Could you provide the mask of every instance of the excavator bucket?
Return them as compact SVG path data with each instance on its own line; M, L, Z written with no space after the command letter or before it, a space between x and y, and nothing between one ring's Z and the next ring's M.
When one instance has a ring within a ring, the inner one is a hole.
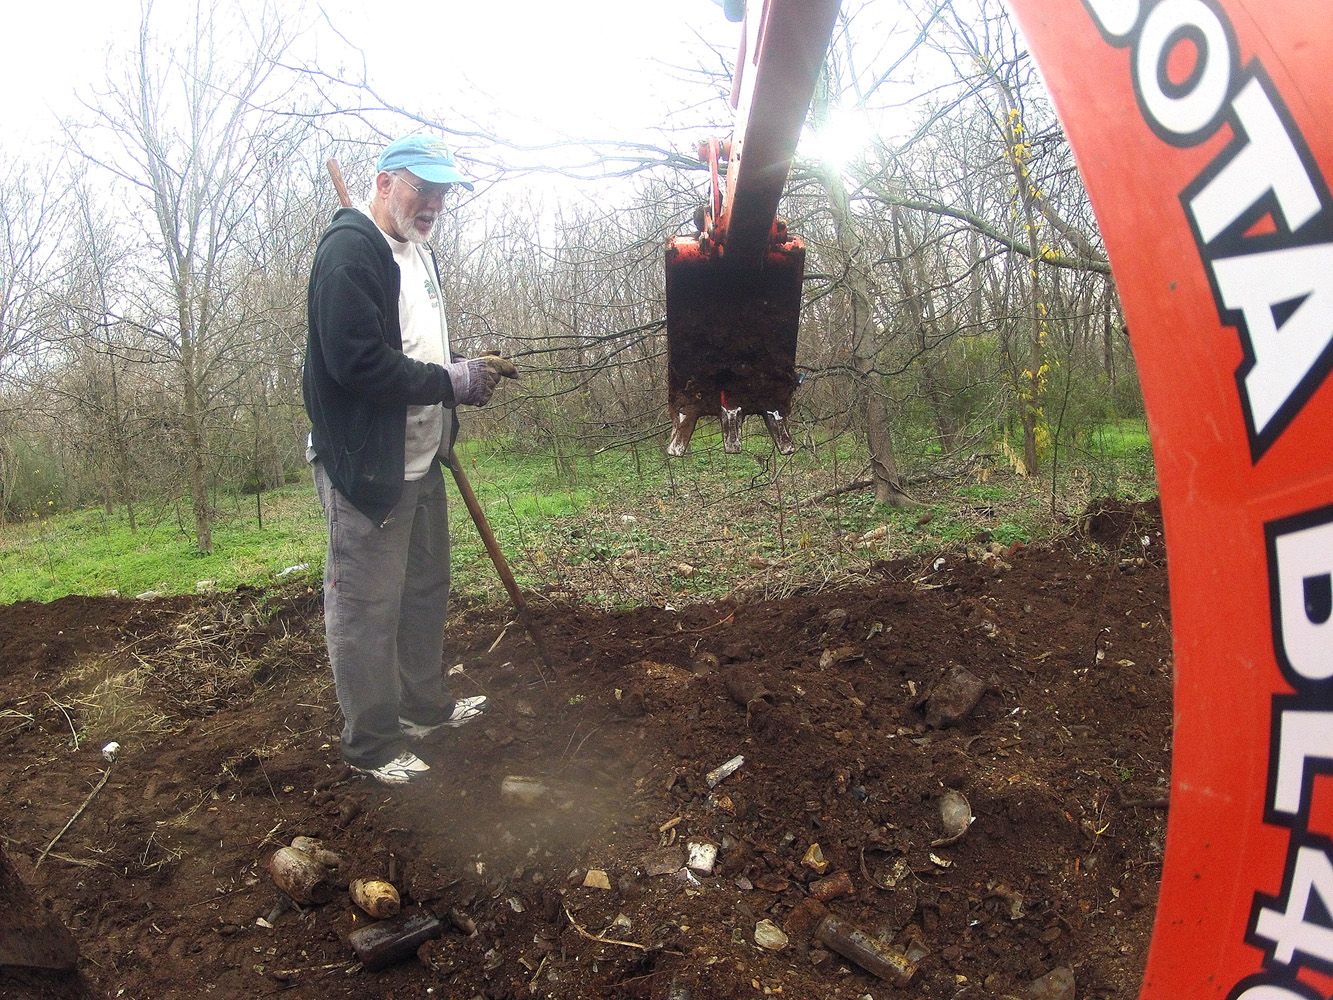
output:
M666 299L668 354L668 402L673 426L667 453L676 457L685 454L699 417L717 417L722 424L724 451L740 452L742 420L749 414L761 414L779 452L789 454L795 450L787 420L796 383L795 364L805 251L801 239L790 237L771 244L759 268L734 266L705 239L678 236L669 242L666 254Z
M684 455L700 416L717 416L721 422L725 452L739 452L744 416L760 413L780 453L795 451L787 420L796 379L795 363L805 250L800 237L790 236L776 213L836 19L840 0L751 0L746 4L731 96L736 123L730 140L709 139L698 150L711 175L711 201L695 214L696 236L675 236L667 243L666 272L668 356L668 402L673 427L668 454ZM720 162L727 161L724 194Z

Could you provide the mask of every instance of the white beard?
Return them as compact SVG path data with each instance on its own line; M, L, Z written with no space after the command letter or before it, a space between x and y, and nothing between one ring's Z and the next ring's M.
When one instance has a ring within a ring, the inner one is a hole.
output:
M437 214L428 233L422 234L416 226L416 217L408 213L396 204L389 202L388 207L389 213L395 227L407 242L418 244L425 244L430 238L438 221Z

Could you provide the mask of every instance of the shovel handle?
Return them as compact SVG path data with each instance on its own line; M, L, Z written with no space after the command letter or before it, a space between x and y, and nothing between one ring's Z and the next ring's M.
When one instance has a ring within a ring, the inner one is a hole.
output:
M459 492L514 607L520 622L528 633L543 664L553 668L543 640L530 614L526 601L521 592L477 498L455 455L451 453L447 463Z
M352 207L352 202L337 160L330 157L326 162L327 169L336 191L341 206L345 208Z

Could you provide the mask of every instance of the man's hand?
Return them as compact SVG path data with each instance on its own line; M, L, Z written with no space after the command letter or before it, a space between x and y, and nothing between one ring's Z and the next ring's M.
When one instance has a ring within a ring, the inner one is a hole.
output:
M511 361L497 354L488 354L479 358L459 361L445 366L452 382L456 404L478 406L483 406L488 403L501 378L518 379L518 370Z
M492 372L496 374L498 383L498 376L517 380L519 376L518 370L512 361L497 353L489 352L476 359L486 363Z

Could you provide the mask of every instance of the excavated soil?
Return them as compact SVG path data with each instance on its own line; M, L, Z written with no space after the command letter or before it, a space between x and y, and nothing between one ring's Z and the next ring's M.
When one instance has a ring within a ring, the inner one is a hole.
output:
M1116 506L1089 512L1075 537L1049 546L988 546L882 564L871 582L768 602L602 612L575 606L536 605L553 663L542 669L526 636L498 608L455 611L445 652L456 694L487 693L493 706L484 721L423 745L430 775L399 791L374 784L340 764L338 712L322 649L319 594L304 587L151 602L78 598L0 608L0 825L4 850L33 894L71 929L82 954L74 976L0 969L0 997L214 997L685 998L1098 998L1134 998L1147 952L1161 862L1169 754L1171 652L1160 519L1155 506ZM325 905L282 909L265 863L295 835L315 835L344 857L334 881L369 875L392 878L410 910L438 915L444 932L389 969L368 971L346 940L366 920L340 891ZM824 907L916 966L909 985L883 981L810 940ZM44 858L39 857L104 777L103 743L123 745L104 784ZM690 842L718 848L712 874L685 868ZM711 789L705 775L739 754L742 765ZM500 793L505 778L528 777L526 801Z

